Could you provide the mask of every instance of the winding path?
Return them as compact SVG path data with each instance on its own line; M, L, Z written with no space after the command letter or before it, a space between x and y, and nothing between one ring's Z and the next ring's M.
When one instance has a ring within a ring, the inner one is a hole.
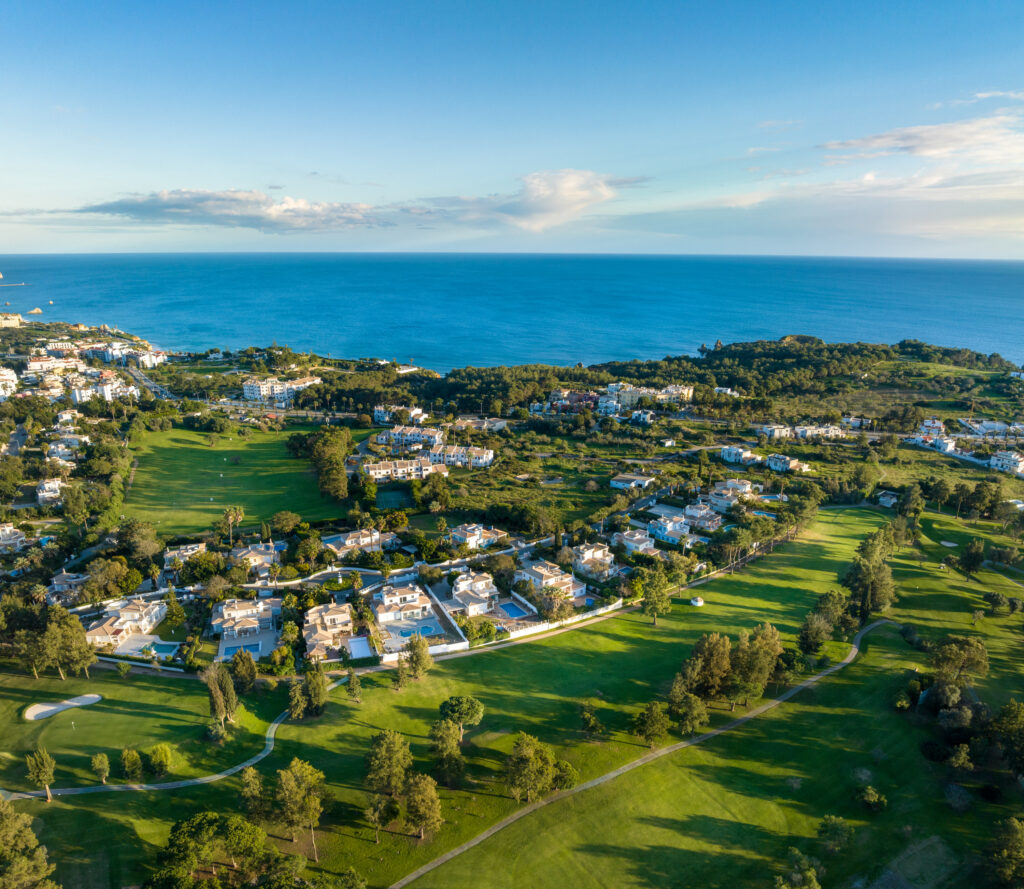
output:
M758 716L778 706L821 679L849 665L856 657L860 650L860 642L867 633L879 626L896 623L887 619L879 619L862 628L852 641L850 650L842 660L809 678L788 689L778 697L765 702L747 713L715 729L695 737L650 752L620 767L572 788L557 793L527 805L485 830L468 841L431 861L392 884L388 889L402 889L433 870L481 843L510 825L541 808L566 798L601 785L639 767L688 747L701 744L724 733L735 729Z

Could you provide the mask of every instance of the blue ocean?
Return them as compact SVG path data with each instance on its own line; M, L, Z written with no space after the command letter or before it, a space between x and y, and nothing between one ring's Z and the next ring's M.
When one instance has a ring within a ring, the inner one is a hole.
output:
M764 257L393 254L120 254L116 255L11 255L0 257L3 284L27 283L0 288L0 300L9 312L43 308L41 319L112 325L138 334L163 348L189 350L279 344L338 357L382 357L445 371L453 367L528 363L587 364L616 359L650 359L695 352L700 345L809 333L829 341L895 342L907 338L1001 354L1018 363L1024 361L1024 262Z

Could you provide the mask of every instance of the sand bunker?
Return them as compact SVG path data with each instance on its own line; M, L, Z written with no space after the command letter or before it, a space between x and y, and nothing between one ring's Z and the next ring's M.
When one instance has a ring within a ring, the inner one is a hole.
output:
M941 541L941 545L948 548L957 548L958 544L954 542L944 540Z
M93 704L101 700L101 696L97 694L85 694L61 702L30 705L24 712L25 719L32 721L44 719L64 710Z

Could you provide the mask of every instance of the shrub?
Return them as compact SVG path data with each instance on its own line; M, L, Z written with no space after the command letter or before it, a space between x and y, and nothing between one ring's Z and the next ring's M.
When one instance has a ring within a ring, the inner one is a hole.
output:
M945 762L951 756L951 751L949 747L936 741L929 739L921 743L920 750L923 756L930 761L935 762Z
M879 811L887 807L887 798L883 795L872 786L869 785L862 788L856 798L871 811Z
M898 711L905 711L909 709L911 705L911 699L907 692L901 690L894 695L892 702L893 707Z

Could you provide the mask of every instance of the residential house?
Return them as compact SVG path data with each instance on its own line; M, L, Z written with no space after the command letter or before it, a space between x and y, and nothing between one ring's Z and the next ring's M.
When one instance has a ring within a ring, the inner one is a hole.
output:
M758 432L764 435L770 440L777 440L791 437L792 431L789 426L773 424L759 426Z
M63 480L58 478L44 480L38 483L36 487L36 493L37 501L40 506L55 505L62 503L62 490L65 484Z
M622 545L630 555L640 554L647 555L658 555L659 551L646 531L638 529L628 529L628 530L614 534L612 538L613 545Z
M613 554L607 545L600 543L584 543L573 548L573 568L587 576L599 581L607 580L617 572Z
M653 424L656 420L656 416L654 412L650 410L634 410L631 415L630 422L636 425L643 425L648 426Z
M648 476L630 473L623 473L617 475L611 479L610 484L612 488L623 490L636 489L646 489L655 483L656 478L652 476Z
M102 646L112 645L118 646L131 635L151 633L166 615L167 605L163 600L145 601L138 597L110 611L86 629L86 641L93 645Z
M338 604L333 601L310 608L306 613L303 634L306 646L306 657L311 660L333 660L341 657L341 651L353 631L353 623L350 604Z
M276 620L281 615L282 599L278 597L255 599L227 599L214 605L211 620L212 633L219 634L224 638L239 638L259 635L275 628Z
M421 480L436 472L445 475L449 474L446 466L442 464L433 464L427 457L419 457L407 460L384 461L373 463L363 463L361 468L364 473L379 482L387 482L397 480Z
M270 566L280 562L280 548L271 540L266 543L251 544L234 548L230 553L230 558L235 564L244 565L251 571L255 571L258 577L263 579L269 576Z
M957 445L956 440L950 437L942 436L938 436L933 439L932 446L941 453L950 454L955 453L957 449Z
M683 517L670 517L664 516L648 523L647 528L648 533L653 539L676 546L687 547L691 544L691 539L689 523Z
M1024 473L1024 455L1017 452L1006 450L995 452L990 459L990 467L998 471L1016 474Z
M393 586L388 584L373 594L372 608L379 624L401 620L419 620L430 616L432 612L431 601L416 582L403 585Z
M323 546L332 551L339 557L343 557L353 551L377 551L396 548L399 542L397 535L392 532L381 532L374 528L369 528L327 536L320 539Z
M441 429L412 426L396 426L391 429L380 432L376 437L377 443L389 445L396 447L406 448L415 445L432 447L444 443L444 433Z
M723 462L732 463L744 463L749 461L754 456L752 452L745 448L738 446L723 446L720 451L720 455Z
M714 394L724 395L730 397L740 397L739 393L728 387L714 387Z
M584 593L586 588L585 584L565 572L559 566L543 560L521 568L515 573L514 582L525 581L530 583L536 593L546 589L554 596L563 598L572 599Z
M685 519L691 526L702 530L712 532L721 527L723 521L721 515L716 512L706 503L688 504L684 510Z
M885 508L894 508L898 503L900 498L898 494L891 491L884 490L882 491L878 491L876 495L879 505Z
M466 545L471 550L485 549L506 539L508 535L502 530L473 523L456 526L449 531L449 536L452 543L456 545Z
M727 513L732 508L741 504L743 499L741 494L735 490L725 487L713 489L707 496L707 502L711 509L723 515Z
M403 411L408 414L408 422L417 425L421 424L430 416L420 408L408 406L390 405L378 405L374 407L373 415L373 419L375 423L383 425L392 422L392 418L398 413Z
M772 454L767 459L767 464L770 469L777 472L805 472L809 470L809 465L790 457L780 454Z
M0 524L0 553L13 553L22 549L26 544L26 534L11 523L8 522Z
M500 594L491 575L485 572L470 572L461 573L455 580L452 587L452 601L445 606L451 612L462 612L468 617L485 614L493 610L496 601Z
M945 426L944 421L934 416L920 423L919 432L924 435L941 436L945 434Z
M825 439L846 438L846 432L839 426L827 424L825 425L803 425L794 427L794 433L797 438L802 439L820 438Z
M200 553L205 553L207 548L205 542L185 544L177 547L170 547L165 550L163 556L163 560L164 570L171 570L176 559L184 563L190 558Z

